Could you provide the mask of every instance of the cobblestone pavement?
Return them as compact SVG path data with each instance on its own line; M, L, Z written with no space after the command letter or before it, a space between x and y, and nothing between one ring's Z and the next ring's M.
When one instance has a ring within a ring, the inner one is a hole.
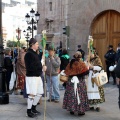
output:
M106 102L102 104L101 105L101 111L99 112L94 111L90 111L86 112L86 115L81 117L76 115L72 116L66 110L62 109L62 101L64 93L64 90L61 90L61 98L60 103L48 103L47 101L47 109L46 116L46 120L120 120L120 110L119 110L117 102L118 102L118 89L114 84L113 86L111 82L110 84L105 85L104 90L105 88L105 94ZM37 108L40 112L41 110L42 115L35 118L30 118L26 117L26 99L22 99L24 98L20 95L10 95L10 103L6 105L0 105L0 120L31 120L29 119L38 120L44 120L44 100L43 98L41 105L40 104Z

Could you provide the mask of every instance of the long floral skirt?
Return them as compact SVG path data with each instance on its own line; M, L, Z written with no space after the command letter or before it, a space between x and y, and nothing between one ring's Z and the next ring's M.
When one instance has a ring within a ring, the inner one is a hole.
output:
M72 81L70 79L66 84L66 88L63 100L63 109L67 109L67 111L76 112L84 112L88 110L89 110L88 99L87 94L85 81L83 79L79 79L79 82L77 86L78 90L78 92L80 100L81 103L78 105L77 97L75 96L74 89L74 83L70 82Z
M21 75L18 75L17 88L18 89L19 89L23 90L24 88L24 86L25 76Z
M104 102L105 102L104 89L102 86L100 87L98 87L100 96L100 99L95 99L91 100L93 99L89 100L89 104L91 105L95 105L100 104Z

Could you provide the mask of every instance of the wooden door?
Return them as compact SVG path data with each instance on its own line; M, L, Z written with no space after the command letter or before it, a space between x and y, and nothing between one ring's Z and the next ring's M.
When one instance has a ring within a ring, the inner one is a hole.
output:
M91 27L91 33L93 37L94 41L94 46L96 49L102 61L102 62L105 69L105 61L104 56L108 49L107 47L111 44L112 45L113 45L115 51L116 51L118 43L120 43L120 13L119 13L115 11L109 10L111 11L106 11L97 16L94 20Z

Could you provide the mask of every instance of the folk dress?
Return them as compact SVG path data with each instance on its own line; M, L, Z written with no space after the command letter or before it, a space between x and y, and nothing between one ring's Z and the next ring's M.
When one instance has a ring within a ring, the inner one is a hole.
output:
M99 73L102 69L102 64L100 59L98 56L92 59L91 60L90 62L93 66L93 70L90 70L89 73L87 84L87 92L90 106L91 105L95 105L105 102L104 93L104 91L103 86L99 87L94 83L92 83L92 76L97 73Z
M69 63L65 70L65 74L68 75L69 75L69 79L67 83L66 84L66 88L63 100L63 109L66 109L67 111L74 112L86 112L84 111L89 110L88 99L87 94L87 90L85 81L84 76L88 74L88 70L85 64L81 61L75 61L72 66L72 68L71 68ZM75 90L75 85L78 88L76 89ZM74 77L75 79L73 83L73 81ZM77 83L76 81L77 79ZM77 90L77 94L76 92Z

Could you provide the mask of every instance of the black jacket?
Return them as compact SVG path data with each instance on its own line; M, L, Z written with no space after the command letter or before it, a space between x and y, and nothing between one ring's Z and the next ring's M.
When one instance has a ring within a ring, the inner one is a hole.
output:
M105 55L104 57L106 58L106 65L110 65L108 66L113 65L115 64L115 60L116 52L113 50L109 50Z
M119 60L116 67L114 71L116 75L116 77L120 78L120 58Z
M84 59L85 52L81 49L76 50L80 52L81 52L82 56L83 61Z
M115 60L117 63L120 57L120 49L118 49L116 53Z
M10 72L10 74L13 70L12 57L8 56L5 56L4 60L4 64L5 68L7 71L8 72Z
M61 61L60 70L62 70L60 71L65 70L66 67L69 63L70 58L69 55L65 54L67 55L63 55L60 57Z
M28 49L27 53L26 54L24 59L25 59L26 72L26 76L31 77L37 77L41 75L42 73L42 66L41 62L37 53L31 49Z

